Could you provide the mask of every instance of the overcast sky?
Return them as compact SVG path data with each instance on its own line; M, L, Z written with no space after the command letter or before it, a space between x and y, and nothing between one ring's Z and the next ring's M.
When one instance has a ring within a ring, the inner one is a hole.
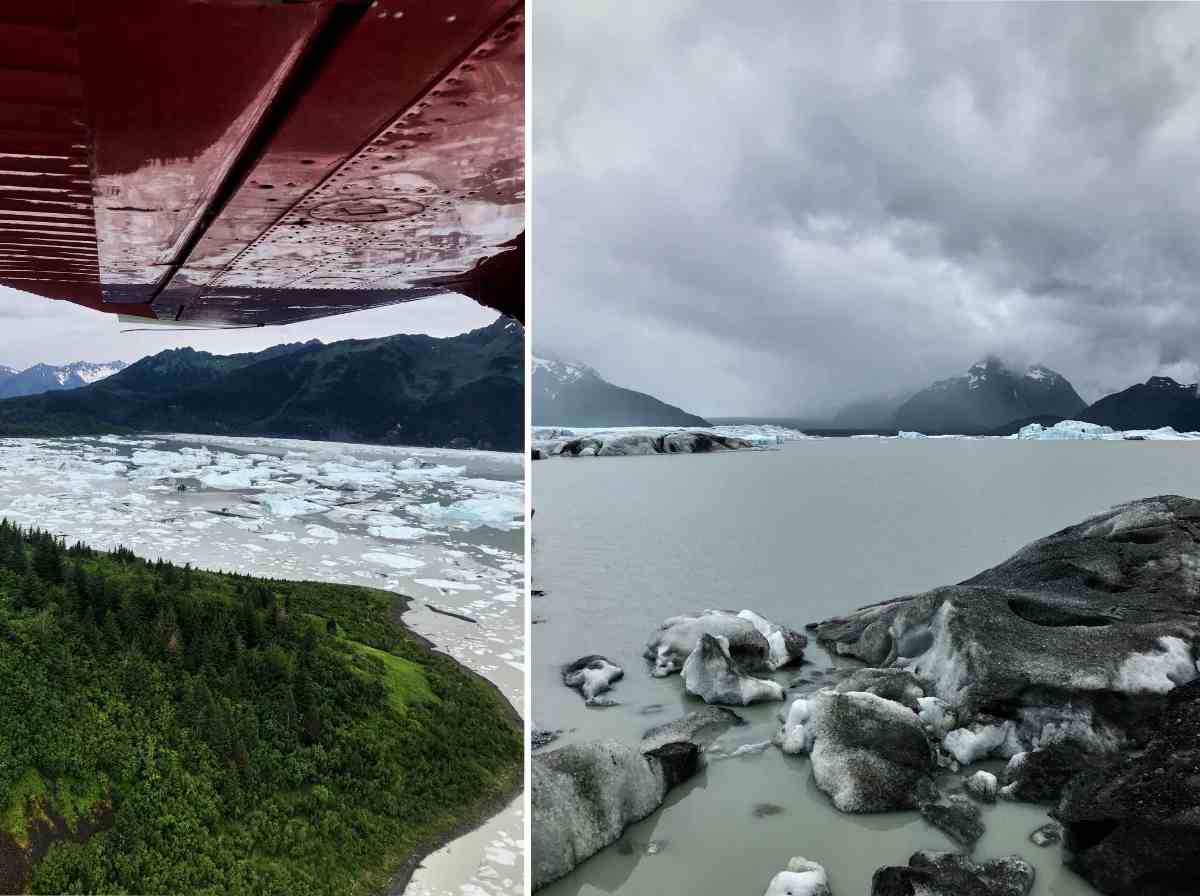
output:
M360 311L293 325L231 330L153 330L129 333L123 331L143 325L118 322L115 315L93 311L62 301L52 301L0 286L0 365L21 369L37 363L61 364L77 361L131 361L167 349L187 346L219 354L257 351L277 344L317 338L326 343L346 339L372 338L403 333L422 333L439 337L450 336L488 325L497 318L496 312L458 295L445 295L375 310Z
M820 413L845 400L915 388L960 372L987 352L1017 363L1041 361L1065 374L1088 401L1159 372L1194 382L1200 348L1200 5L795 3L658 0L653 3L537 3L533 9L534 348L591 364L610 379L707 415Z

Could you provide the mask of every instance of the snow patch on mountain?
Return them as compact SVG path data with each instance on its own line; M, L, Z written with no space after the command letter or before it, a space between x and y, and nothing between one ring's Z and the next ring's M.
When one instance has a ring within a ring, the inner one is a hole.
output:
M90 384L118 373L128 365L122 361L117 361L106 363L96 363L80 362L71 365L67 368L86 384Z
M534 357L533 362L534 372L542 371L553 377L564 384L577 382L582 379L589 378L599 378L598 374L591 368L585 365Z
M80 361L58 366L37 364L21 370L0 366L0 398L17 397L90 385L125 369L128 365L124 361L96 362Z

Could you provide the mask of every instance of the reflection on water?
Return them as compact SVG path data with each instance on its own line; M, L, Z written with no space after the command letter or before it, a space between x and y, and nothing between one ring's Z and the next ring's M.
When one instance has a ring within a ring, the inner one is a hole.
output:
M667 616L710 607L751 608L793 628L885 598L962 580L1008 557L1022 545L1122 501L1162 493L1200 494L1200 470L1187 443L813 440L767 452L547 461L534 465L534 586L546 592L533 603L533 721L540 728L565 729L558 744L608 737L634 742L647 728L700 705L683 694L678 678L650 678L641 652L650 633ZM876 867L905 863L915 849L950 849L951 841L912 812L852 817L838 812L814 785L806 757L786 757L773 747L758 755L712 760L706 773L671 794L664 808L628 831L623 839L544 891L548 896L667 893L703 896L760 892L793 855L825 864L835 893L867 893ZM1047 819L1044 807L1003 803L983 809L987 832L973 852L980 859L1016 852L1036 867L1038 896L1085 896L1096 892L1063 865L1060 847L1037 848L1026 838ZM604 654L627 671L612 693L621 705L591 709L559 680L559 665L590 653ZM751 724L729 730L714 745L724 752L771 737L782 703L739 710ZM816 679L836 662L820 648L810 647L804 667L779 672L776 680ZM763 803L783 809L775 814L754 811Z

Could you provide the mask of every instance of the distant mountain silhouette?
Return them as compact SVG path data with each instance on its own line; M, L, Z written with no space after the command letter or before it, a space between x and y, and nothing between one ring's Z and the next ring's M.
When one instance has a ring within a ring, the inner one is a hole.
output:
M76 389L0 401L0 435L67 435L106 432L190 432L233 435L253 435L423 446L444 446L520 450L524 444L523 409L523 328L503 318L490 326L444 340L421 335L400 335L368 340L350 340L324 345L317 341L276 346L261 352L220 356L185 348L152 355L99 382Z
M596 371L585 365L535 357L532 381L533 425L594 426L711 426L706 420L644 393L616 386L603 379Z
M990 431L1016 420L1047 416L1075 419L1088 406L1064 377L1043 365L1032 365L1022 375L1012 371L997 358L989 357L971 367L966 375L937 382L908 399L895 412L892 423L897 429L936 433L978 433Z
M1099 399L1076 419L1109 426L1116 430L1151 429L1170 426L1179 431L1200 431L1200 400L1197 396L1197 384L1183 385L1168 377L1155 375L1145 382Z
M80 362L56 366L40 363L20 371L12 368L0 366L0 399L76 388L97 382L124 369L128 365L123 360L104 363Z

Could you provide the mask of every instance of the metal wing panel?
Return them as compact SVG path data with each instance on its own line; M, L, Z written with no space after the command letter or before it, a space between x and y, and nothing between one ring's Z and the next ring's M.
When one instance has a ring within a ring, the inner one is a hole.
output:
M396 290L396 302L420 294L406 291L435 277L467 272L520 232L524 218L522 10L511 2L460 3L453 6L386 0L377 4L332 52L265 148L260 160L158 299L159 314L175 313L181 321L198 312L206 291L227 287L253 290L264 302L272 290L317 289L341 292ZM269 305L262 304L258 316L270 320Z
M0 19L0 284L97 308L102 304L90 184L89 139L72 3L51 2L6 11Z
M523 5L513 0L378 0L296 0L123 0L119 17L109 3L47 0L0 15L0 284L109 311L209 324L277 323L421 297L454 288L515 314L522 308L516 263L496 260L518 258L524 199Z

